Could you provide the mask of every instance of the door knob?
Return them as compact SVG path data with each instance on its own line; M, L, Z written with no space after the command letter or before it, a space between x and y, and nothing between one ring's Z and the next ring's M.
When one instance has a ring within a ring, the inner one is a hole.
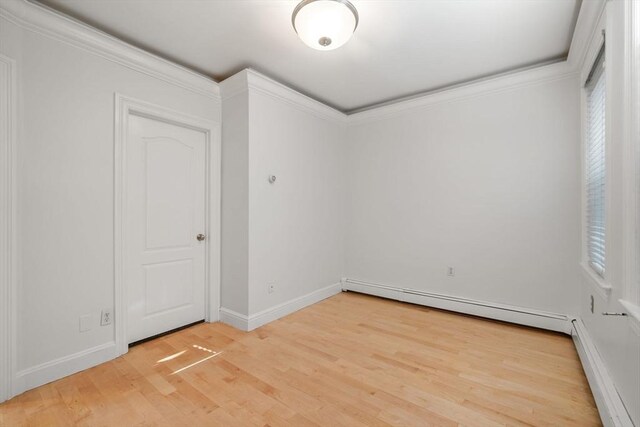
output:
M206 237L204 234L198 234L196 237L198 241L204 241Z

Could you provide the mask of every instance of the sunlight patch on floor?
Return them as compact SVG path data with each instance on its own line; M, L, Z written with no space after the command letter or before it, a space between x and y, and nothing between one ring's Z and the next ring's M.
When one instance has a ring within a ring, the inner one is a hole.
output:
M171 373L170 375L174 375L184 371L219 355L223 352L217 352L208 348L198 345L194 344L191 346L195 349L203 351L211 354L208 356L195 362L181 368ZM188 351L186 350L175 354L166 358L162 359L159 362L176 358Z
M166 357L157 361L156 363L161 363L169 361L174 359L178 357L187 352L187 350L182 350L184 351L181 351L172 355Z

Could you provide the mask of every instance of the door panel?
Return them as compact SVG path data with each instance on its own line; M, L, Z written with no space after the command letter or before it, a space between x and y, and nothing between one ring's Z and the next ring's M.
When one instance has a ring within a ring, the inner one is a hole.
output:
M205 233L205 164L206 139L204 133L169 123L132 115L129 120L126 154L125 284L128 298L128 316L127 329L129 343L204 319L205 315L205 242L197 240L196 235Z
M193 166L194 148L174 139L166 138L145 138L144 143L145 150L146 182L146 249L188 247L193 242L193 230L194 170Z
M147 265L143 266L145 270L145 317L154 314L163 313L175 308L180 308L193 302L193 264L192 260L187 259L178 261Z

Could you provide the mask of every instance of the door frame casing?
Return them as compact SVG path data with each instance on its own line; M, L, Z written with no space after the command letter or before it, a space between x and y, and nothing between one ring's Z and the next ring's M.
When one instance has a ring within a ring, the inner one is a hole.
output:
M131 115L143 117L202 132L205 136L205 150L206 154L205 171L205 210L205 234L207 235L205 251L205 320L209 322L219 321L220 291L220 254L221 180L221 143L220 124L214 121L192 116L141 100L115 93L114 148L114 321L116 352L119 356L128 352L127 328L127 312L128 306L125 273L126 217L127 208L126 203L126 155L129 119Z
M16 197L17 167L16 151L18 131L18 84L17 61L0 53L0 89L5 95L0 106L0 207L0 275L0 402L7 400L15 395L15 381L17 370L17 316L18 298L17 223L17 201Z

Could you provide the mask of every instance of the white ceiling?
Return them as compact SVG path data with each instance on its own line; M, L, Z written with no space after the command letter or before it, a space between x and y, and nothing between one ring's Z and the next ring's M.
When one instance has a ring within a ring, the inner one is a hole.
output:
M212 77L219 82L246 67L251 67L304 93L345 112L479 78L544 62L566 59L581 0L351 0L360 13L360 23L352 39L344 46L333 51L317 51L306 46L298 38L291 25L291 14L297 0L43 0L44 3L138 46Z

